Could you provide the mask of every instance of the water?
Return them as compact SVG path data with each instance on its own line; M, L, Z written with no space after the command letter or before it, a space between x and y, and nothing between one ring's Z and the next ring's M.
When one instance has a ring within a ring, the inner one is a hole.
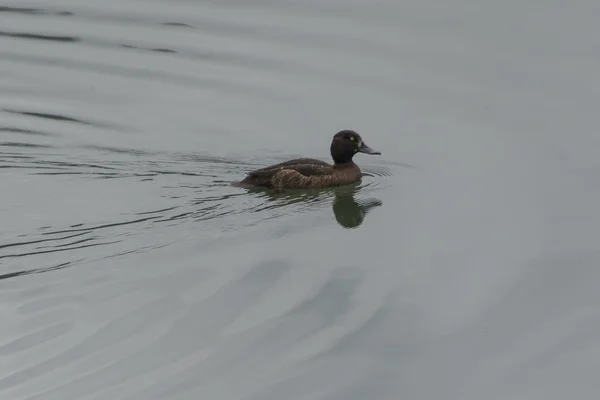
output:
M593 398L600 388L599 228L600 176L598 117L600 99L599 4L593 1L476 2L472 1L264 1L107 1L103 2L4 0L0 2L0 312L0 399L366 399L542 399ZM248 170L298 156L328 158L330 138L340 129L356 129L382 156L356 156L366 176L360 184L338 189L280 194L231 187Z

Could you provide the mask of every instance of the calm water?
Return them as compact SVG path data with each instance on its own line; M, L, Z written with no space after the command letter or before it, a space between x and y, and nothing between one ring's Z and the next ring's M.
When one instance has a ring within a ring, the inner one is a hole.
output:
M594 0L562 1L279 0L161 1L0 0L0 400L136 399L302 400L309 399L582 399L598 397L600 365L600 138L598 118L600 103L600 3ZM298 156L328 158L329 143L336 130L355 129L383 156L356 156L366 176L360 184L340 189L279 194L231 187L248 170Z

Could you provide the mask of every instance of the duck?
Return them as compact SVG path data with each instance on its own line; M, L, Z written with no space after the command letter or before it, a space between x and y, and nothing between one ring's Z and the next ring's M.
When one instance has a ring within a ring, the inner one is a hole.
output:
M330 147L331 156L333 160L333 164L315 158L298 158L251 171L247 175L242 181L236 183L236 186L247 187L257 187L279 189L301 189L334 187L356 183L362 180L362 173L358 165L354 163L353 158L358 152L371 155L382 155L379 151L370 148L356 131L347 129L337 132L333 137Z

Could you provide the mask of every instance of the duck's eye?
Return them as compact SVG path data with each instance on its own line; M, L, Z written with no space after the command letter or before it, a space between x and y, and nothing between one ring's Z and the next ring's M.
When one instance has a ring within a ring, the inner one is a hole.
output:
M354 135L353 137L352 135L350 138L351 141L354 141L355 139Z

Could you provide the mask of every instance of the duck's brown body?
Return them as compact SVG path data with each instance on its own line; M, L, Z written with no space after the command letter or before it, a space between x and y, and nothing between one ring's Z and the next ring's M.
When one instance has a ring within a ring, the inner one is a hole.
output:
M247 177L240 182L241 185L256 186L271 188L320 188L331 187L349 184L361 181L362 175L360 168L352 161L342 164L336 164L332 165L320 160L307 158L299 158L253 171L248 173Z
M356 132L349 130L339 131L334 137L330 149L334 164L330 164L321 160L309 158L298 158L252 171L248 173L247 177L237 184L238 186L276 188L296 188L300 189L313 188L322 188L338 186L354 183L360 181L362 177L361 169L351 160L358 151L368 154L380 154L367 146Z

